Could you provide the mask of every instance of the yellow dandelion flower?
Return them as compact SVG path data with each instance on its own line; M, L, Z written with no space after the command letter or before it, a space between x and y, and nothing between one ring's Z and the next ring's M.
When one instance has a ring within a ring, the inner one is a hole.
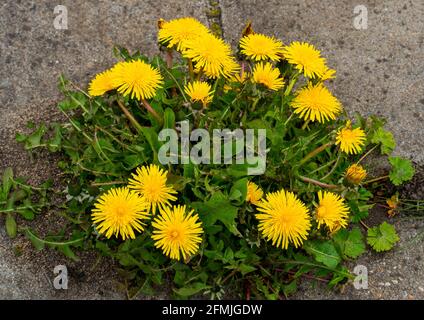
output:
M238 72L233 75L229 78L229 82L234 82L242 84L246 82L249 78L250 77L250 73L245 71L241 71L243 72Z
M347 123L345 127L341 129L337 132L336 141L336 145L340 144L340 149L344 152L348 154L357 154L361 152L362 146L364 146L366 137L365 132L360 128L351 129L351 122L347 120Z
M323 81L333 79L336 77L336 70L328 68L326 65L325 68L321 75L320 80Z
M348 223L348 215L349 211L343 199L338 195L330 192L324 191L325 192L319 191L318 192L319 203L317 208L315 217L319 228L323 225L327 226L330 232L334 232L341 228L345 228Z
M338 99L332 95L330 91L321 83L314 85L310 82L308 86L299 90L296 96L291 103L295 113L305 120L316 121L323 123L329 120L335 120L337 115L342 111L342 106Z
M168 255L171 259L180 260L181 258L184 260L198 251L199 245L202 241L201 236L203 230L197 214L193 214L193 210L186 214L186 206L181 206L177 205L177 206L163 208L158 216L154 220L152 223L153 228L154 228L152 237L155 242L155 247L160 248L167 257Z
M91 81L89 86L88 93L92 96L100 96L104 94L108 91L115 89L115 86L113 85L112 78L112 74L111 70L107 70L103 72L98 74L97 74L95 78Z
M247 192L246 201L251 203L257 205L263 196L263 190L257 185L253 182L249 181L247 185Z
M223 72L222 73L224 77L228 78L232 76L233 75L238 73L240 69L240 65L235 61L237 60L230 60L224 65L223 70ZM215 73L210 71L206 71L204 72L206 76L213 79L216 78Z
M159 43L164 44L170 48L175 46L178 51L182 51L187 48L187 42L198 38L210 33L207 27L197 20L191 17L186 17L184 18L180 18L168 21L162 21L159 25L158 39Z
M361 165L357 164L351 164L347 169L345 175L346 179L350 182L354 184L360 184L366 177L367 173L366 171Z
M240 39L240 43L241 53L254 60L257 61L269 59L273 61L277 61L281 59L282 56L283 44L280 40L261 34L250 34Z
M228 78L228 82L224 84L224 92L228 92L229 90L234 89L238 92L240 91L240 85L245 83L250 77L250 73L243 70L232 75Z
M137 60L126 62L118 62L112 70L112 82L119 92L125 96L129 96L141 100L152 98L156 94L156 90L163 84L163 78L159 71L143 61Z
M205 106L212 101L213 95L212 89L209 83L201 81L195 81L191 83L189 83L185 86L184 90L189 97L190 97L192 101L200 101Z
M227 77L234 73L238 70L239 66L235 59L231 54L231 47L222 40L211 34L207 34L194 40L187 41L187 49L183 52L183 56L192 60L196 64L196 68L204 71L207 76L212 78L216 78L222 75Z
M177 193L174 188L166 185L168 171L161 169L156 165L151 164L150 166L144 166L137 168L136 173L132 173L132 178L129 179L129 188L134 190L139 193L142 198L149 204L149 208L153 214L156 213L156 209L165 207L170 205L170 201L176 200L175 194Z
M276 91L280 89L284 86L284 82L283 78L280 78L280 73L277 68L273 68L272 64L268 62L264 64L262 62L255 65L253 72L253 81L257 83L262 84L268 88L272 90Z
M242 67L238 66L238 69L241 69L240 72L235 73L228 78L228 82L245 83L250 76L250 73L240 68Z
M255 215L259 222L259 229L267 240L271 240L273 245L287 249L290 242L297 248L302 245L303 241L306 240L311 224L308 210L304 204L291 192L283 190L266 194L266 199L262 199L257 208L261 213Z
M118 237L120 235L123 240L130 238L134 239L135 235L134 231L142 232L144 229L142 220L148 219L148 204L135 192L130 190L126 187L111 189L107 192L99 197L96 202L92 211L92 219L99 233L105 235L108 239L112 236Z
M298 41L292 43L288 46L284 47L283 54L286 60L291 64L295 65L295 68L304 74L307 78L319 77L323 76L325 69L326 60L321 57L320 51L316 49L313 45L303 42L296 42Z

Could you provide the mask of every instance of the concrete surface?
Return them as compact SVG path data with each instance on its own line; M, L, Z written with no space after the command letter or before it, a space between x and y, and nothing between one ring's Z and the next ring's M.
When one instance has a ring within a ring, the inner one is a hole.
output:
M110 66L114 61L112 50L114 43L148 53L156 52L156 20L161 17L166 19L191 15L207 24L216 23L222 28L225 39L235 45L246 20L251 19L256 31L281 37L285 43L294 40L303 40L315 44L327 58L329 65L337 70L338 77L330 86L349 112L358 111L365 115L376 113L385 117L399 144L396 153L410 157L419 163L424 164L423 122L424 118L424 2L420 0L401 1L365 0L283 1L279 0L257 1L240 1L218 0L213 8L221 10L221 15L211 17L208 13L212 7L208 0L196 1L173 0L121 1L31 1L5 0L0 5L0 140L0 170L12 165L18 174L29 176L31 182L36 183L51 175L57 175L54 157L46 153L39 156L32 162L21 148L14 141L15 131L24 130L27 121L56 121L62 119L55 106L61 97L57 89L57 78L61 72L83 87L95 73ZM12 242L4 235L3 222L0 217L0 298L81 299L124 298L112 279L114 275L111 265L104 261L93 270L93 257L88 256L83 263L72 265L75 270L85 270L83 278L72 274L72 282L67 293L52 289L53 266L67 261L52 251L34 252L23 238ZM296 298L318 299L323 298L389 298L393 299L424 298L422 238L418 237L423 227L421 220L406 219L396 223L402 239L401 244L412 243L407 250L399 248L389 254L369 254L360 261L370 269L370 288L367 292L348 290L342 294L308 288L306 283ZM363 3L368 9L368 30L356 30L353 26L353 7ZM54 8L59 3L68 7L68 30L57 30L53 28ZM16 258L13 247L24 246L24 254Z
M418 0L403 1L391 0L345 0L341 1L321 0L288 1L274 0L262 1L258 0L244 1L221 0L223 29L225 38L236 45L246 21L251 20L255 31L279 37L286 43L297 40L310 42L320 49L327 60L329 65L337 70L337 77L332 85L333 91L349 112L358 111L365 115L374 113L385 117L399 144L396 152L420 162L424 161L424 93L424 1ZM368 13L368 27L365 31L355 29L353 22L355 16L354 9L358 5L366 5Z

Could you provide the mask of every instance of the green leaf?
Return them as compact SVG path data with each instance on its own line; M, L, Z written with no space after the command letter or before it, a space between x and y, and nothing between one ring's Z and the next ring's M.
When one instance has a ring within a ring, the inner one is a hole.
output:
M230 191L229 198L231 200L235 200L239 204L240 204L244 203L247 195L247 186L248 180L246 177L235 182Z
M168 128L173 129L175 126L175 115L172 109L170 108L166 108L164 112L164 124L163 128Z
M87 97L81 92L71 92L68 96L72 99L72 103L78 107L80 107L84 110L86 109L85 106L87 102Z
M37 250L42 250L44 247L44 242L33 234L29 229L25 229L25 234L30 241L31 241L33 245L36 249Z
M389 174L389 177L392 183L397 186L401 185L404 182L411 180L415 172L415 171L410 160L399 157L389 157L389 161L392 166L392 168Z
M195 174L195 165L191 162L187 164L184 164L183 167L183 176L187 178L194 178Z
M344 256L352 258L356 258L360 256L365 250L365 245L362 234L359 228L354 228L353 230L349 231L345 229L342 229L334 235L333 240L338 247L339 247L342 254Z
M176 294L181 296L186 297L191 296L203 290L205 290L211 288L211 287L201 282L197 282L190 285L190 286L177 289L173 289Z
M245 264L241 264L238 266L238 270L242 273L243 276L247 274L256 270L257 268L253 266Z
M342 267L338 268L338 272L334 272L332 278L328 284L329 289L330 288L333 288L338 284L346 279L348 279L350 274L349 270L344 266L340 266Z
M310 241L304 244L304 248L308 253L313 255L316 261L323 263L326 266L332 268L336 268L339 263L340 263L341 259L333 243L326 241Z
M76 109L80 106L73 101L73 100L68 98L58 103L58 107L60 110L65 111Z
M235 220L237 216L237 208L233 206L227 197L221 192L215 192L212 196L208 201L204 202L193 202L191 206L198 210L198 212L205 227L208 227L213 225L218 221L222 222L228 230L229 230L235 235L241 235L237 229Z
M125 158L123 160L126 166L127 171L128 170L131 170L137 167L143 163L144 161L143 157L141 155L137 154L132 154L125 156Z
M66 88L69 82L62 73L61 75L60 73L59 77L59 81L58 88L62 93L66 94L67 88Z
M35 215L33 211L29 209L22 209L17 211L24 219L29 220L33 220Z
M114 46L113 51L116 58L121 59L121 58L128 61L129 60L131 59L131 56L127 49L123 47L119 46Z
M24 143L24 148L27 150L33 149L41 146L41 139L48 129L46 127L43 123L36 131L31 134L27 136L23 134L17 133L16 136L16 141Z
M227 247L224 253L224 254L223 258L225 262L231 263L234 259L234 254L233 250L229 247Z
M265 121L261 119L256 119L251 121L246 124L247 128L252 129L264 129L271 130L271 126L270 126L269 122Z
M15 238L17 234L17 225L15 220L12 214L7 214L5 224L6 231L7 235L11 238Z
M62 136L61 132L61 128L59 124L54 124L53 127L54 127L54 131L53 136L48 142L48 148L50 152L55 152L59 150L61 146Z
M295 279L288 284L283 286L282 291L283 289L283 294L287 297L293 294L297 291L297 282Z
M374 206L374 204L370 204L370 205L364 203L357 200L352 200L348 202L352 214L350 218L352 222L357 223L361 220L367 218L369 214L369 210Z
M381 144L381 153L383 154L387 154L387 155L391 154L394 149L396 146L396 142L391 132L386 130L381 127L379 127L374 133L371 138L371 142L377 144Z
M44 239L40 238L28 228L25 228L25 234L30 241L31 241L36 249L39 250L43 249L45 245L49 246L49 247L57 249L70 258L76 261L78 260L78 257L71 251L70 246L80 247L85 239L82 237L76 239L74 234L71 240L63 241L55 241L59 236L49 236ZM62 236L59 237L62 238ZM80 236L82 235L77 235Z
M112 255L112 251L106 243L100 241L96 241L96 249L98 249L102 254L106 256L110 256Z
M74 253L70 247L71 246L66 245L64 246L58 246L57 249L61 252L68 258L72 260L77 262L80 261L79 257Z
M368 229L368 234L367 241L369 245L371 245L374 250L378 252L387 251L393 248L394 244L400 240L393 225L386 222L384 222L378 226Z
M151 127L142 127L141 130L148 143L152 150L154 154L154 162L156 162L157 158L157 153L160 147L160 142L159 144L158 136L155 130Z
M13 169L9 167L7 168L6 168L3 174L3 186L2 188L3 192L3 196L5 199L7 198L11 188L13 184Z

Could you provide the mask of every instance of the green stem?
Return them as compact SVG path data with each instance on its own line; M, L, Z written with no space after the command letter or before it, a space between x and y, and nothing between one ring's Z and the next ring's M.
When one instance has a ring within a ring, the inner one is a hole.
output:
M48 205L36 205L32 206L28 206L14 207L3 209L0 210L0 213L8 213L13 212L30 209L37 209L46 207Z
M196 80L199 81L200 81L201 78L203 74L203 69L202 67L199 71L199 73L197 75Z
M278 261L280 261L283 263L288 264L301 265L305 265L320 268L325 269L344 276L349 277L347 278L352 279L354 278L352 274L348 273L335 269L328 267L327 267L324 265L314 263L310 262L301 261L295 260L286 259L282 259Z
M134 127L138 132L138 133L142 133L142 127L140 124L129 111L120 100L117 100L117 102L124 114Z
M312 184L317 185L324 188L333 189L338 188L339 186L331 184L324 183L317 180L313 179L303 176L298 176L302 181L307 182Z
M131 147L126 144L122 142L114 136L114 135L103 128L96 125L96 127L95 128L101 131L107 135L112 139L118 143L118 144L127 149L128 149Z
M293 88L294 84L297 82L298 74L296 75L290 80L289 84L286 89L284 93L284 96L288 96Z
M86 134L72 119L63 109L59 108L61 111L72 125L75 129L79 132L91 143L93 142L93 139Z
M165 72L168 73L168 74L172 79L178 88L182 95L186 103L190 102L189 101L186 96L183 89L181 87L179 83L170 71L166 68L164 68Z
M213 88L213 92L215 95L217 87L219 79L218 77L215 81Z
M32 238L34 238L39 241L45 244L55 246L65 246L74 245L82 242L84 239L83 237L78 239L62 242L49 241L42 239L38 237L33 233L31 232L29 228L23 228L25 229L21 229L25 232Z
M294 113L291 113L287 120L284 122L284 126L286 126L292 118Z
M163 120L159 115L151 106L144 98L142 101L142 103L148 112L150 113L158 120L159 124L162 124L163 122Z
M330 161L322 166L310 172L309 174L312 174L317 172L329 166L335 162L336 161L338 160L336 159L332 159L334 160Z
M258 103L260 99L260 97L257 97L254 101L252 105L251 112L254 112L256 108L256 106Z
M305 130L308 125L310 121L309 119L302 125L301 130Z
M146 279L143 284L137 291L134 295L131 296L130 297L128 292L128 296L127 294L129 300L133 300L140 294L147 283L149 278L146 278Z
M385 175L385 176L378 177L364 182L363 185L364 185L375 182L389 178L389 175Z
M323 145L322 145L309 153L301 160L299 165L301 165L303 164L310 159L326 149L327 148L333 145L333 143L331 142L329 142Z
M418 199L411 199L403 198L399 200L402 202L415 202L413 203L418 202L423 202L424 204L424 200Z
M335 170L341 157L341 153L339 151L338 156L334 165L330 171L323 177L322 176L321 180L324 180L332 174Z
M190 80L193 81L194 77L194 72L193 63L191 59L189 57L188 62L188 66L189 70Z
M101 175L116 176L116 177L119 175L108 172L105 172L93 170L89 169L85 167L79 162L75 163L77 164L79 168L85 171L93 173L95 175Z
M13 178L13 182L16 184L21 186L25 188L29 188L33 190L41 191L48 190L54 190L51 188L36 187L26 184L22 183L14 179Z
M235 269L225 277L221 283L222 286L227 280L235 275L237 271L237 269Z
M357 162L358 165L363 159L364 159L374 150L379 146L377 145L376 145L372 148L361 157Z
M119 184L123 184L126 182L122 181L111 181L109 182L104 182L92 183L91 186L106 186Z
M371 228L367 225L361 220L359 220L360 224L366 228L367 230Z
M168 49L166 54L166 58L167 68L171 69L173 64L173 53L171 49Z

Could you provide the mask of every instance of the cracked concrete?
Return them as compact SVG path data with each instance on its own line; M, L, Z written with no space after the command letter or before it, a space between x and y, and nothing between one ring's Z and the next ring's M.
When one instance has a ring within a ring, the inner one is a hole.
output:
M55 1L6 0L0 6L0 137L3 143L0 147L0 171L11 165L18 174L30 177L31 182L36 183L51 175L57 174L54 158L47 154L42 154L32 162L14 139L16 131L25 130L26 121L57 121L62 119L55 106L61 97L57 89L57 78L61 72L83 87L95 73L110 66L114 61L112 50L114 43L150 54L157 52L156 39L156 22L159 17L167 19L192 15L207 24L215 23L222 29L225 39L235 46L246 21L250 18L256 31L280 37L286 43L295 40L307 41L316 45L326 57L330 66L337 70L337 79L330 84L333 90L349 112L358 111L365 115L375 113L386 118L398 142L396 153L409 157L422 164L424 160L423 126L424 114L424 2L418 0L396 1L371 0L357 1L306 0L294 1L238 1L222 0L218 1L148 0L97 1L65 0L59 2L68 8L68 30L56 30L53 26ZM113 277L108 262L101 262L101 270L92 271L93 257L85 256L86 266L80 264L70 265L74 270L83 269L85 276L80 277L78 272L71 272L73 283L68 292L53 290L46 278L53 279L53 266L67 261L52 251L36 252L21 239L12 242L4 235L3 222L0 217L0 298L83 299L124 298L123 294L108 277ZM395 299L424 298L422 250L422 240L419 236L423 226L419 221L408 219L395 222L403 240L399 248L388 254L369 254L361 258L360 262L367 265L373 276L368 292L348 290L343 294L311 289L305 284L295 298L325 299L334 298L390 298ZM359 3L368 8L368 30L356 30L353 26L354 8ZM17 245L24 246L24 255L17 257L14 249ZM401 248L415 239L406 251Z

